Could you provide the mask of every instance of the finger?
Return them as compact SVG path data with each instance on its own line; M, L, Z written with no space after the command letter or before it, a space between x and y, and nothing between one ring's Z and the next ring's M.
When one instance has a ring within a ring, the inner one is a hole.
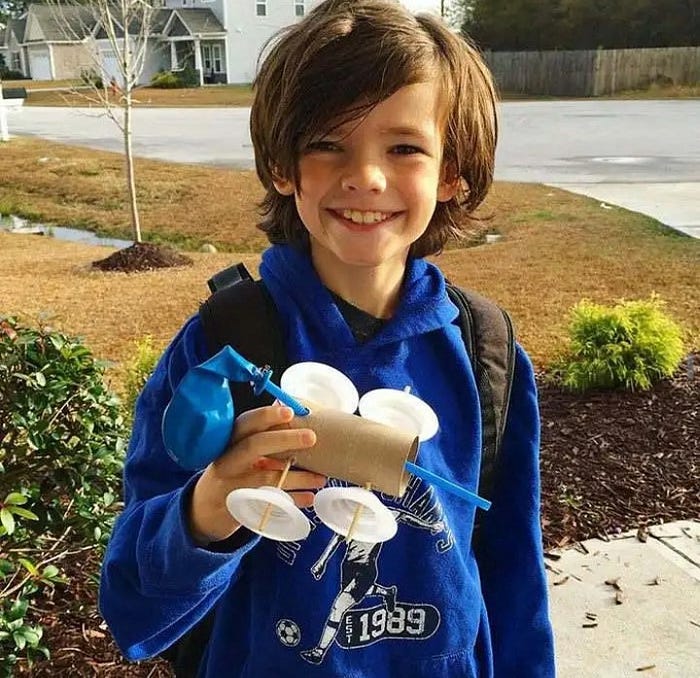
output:
M253 464L253 468L257 470L283 471L288 463L284 460L267 457L259 457Z
M279 426L289 423L294 416L293 410L287 406L272 405L246 411L236 418L233 434L231 441L232 445L245 438L260 432L266 431L272 427Z
M317 489L324 487L327 481L326 476L308 471L291 471L288 474L282 486L283 489L292 491L297 490Z
M327 481L326 477L322 475L307 471L290 471L287 475L281 489L292 491L318 489L324 487ZM245 486L253 488L267 486L277 487L282 476L282 472L272 471L264 471L260 472L253 472L245 475Z
M237 475L252 467L260 458L291 451L310 448L316 443L316 435L311 429L286 429L278 431L265 431L253 434L241 440L218 459L214 463L220 472L226 475Z
M296 492L290 492L289 495L294 501L295 505L300 508L308 508L312 506L314 501L315 493L306 491L298 491Z

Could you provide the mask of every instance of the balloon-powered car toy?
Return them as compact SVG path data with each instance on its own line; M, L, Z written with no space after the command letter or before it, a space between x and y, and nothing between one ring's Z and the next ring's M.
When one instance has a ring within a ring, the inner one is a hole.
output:
M184 469L201 470L226 451L234 429L235 409L228 381L250 382L256 396L265 391L294 411L295 417L289 425L293 428L309 428L315 431L318 440L312 449L291 451L273 456L286 462L277 486L235 489L227 496L226 505L234 519L250 530L268 538L281 541L297 541L309 535L311 523L281 487L290 468L294 466L352 483L351 487L327 487L316 492L313 508L322 522L346 539L375 543L386 541L395 535L397 526L394 516L369 488L400 498L405 491L411 474L460 497L476 507L488 510L490 502L418 465L416 459L420 442L430 439L438 430L438 419L430 406L406 390L376 389L359 398L356 388L346 376L331 366L314 362L297 363L284 371L279 387L271 381L272 371L253 364L227 345L211 358L189 370L176 389L164 413L162 429L166 450Z

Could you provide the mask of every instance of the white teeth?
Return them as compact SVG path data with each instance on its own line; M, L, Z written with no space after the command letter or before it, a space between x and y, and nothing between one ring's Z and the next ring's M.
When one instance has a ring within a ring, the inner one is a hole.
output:
M391 213L373 212L363 212L356 210L343 210L342 215L345 218L359 224L362 223L366 224L377 223L383 221L389 217Z

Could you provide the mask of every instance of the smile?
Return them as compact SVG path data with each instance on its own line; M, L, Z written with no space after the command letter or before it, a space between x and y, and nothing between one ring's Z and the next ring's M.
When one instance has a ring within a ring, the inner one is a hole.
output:
M363 211L346 209L342 211L341 216L354 222L360 224L370 224L379 223L391 217L393 213L380 212L376 211Z
M353 230L368 230L378 225L380 225L392 219L400 213L398 212L362 211L349 209L337 210L331 209L330 212L347 226Z

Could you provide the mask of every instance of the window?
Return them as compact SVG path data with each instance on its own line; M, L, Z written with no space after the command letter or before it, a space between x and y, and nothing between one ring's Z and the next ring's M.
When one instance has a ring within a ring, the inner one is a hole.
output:
M215 73L223 73L222 62L222 52L220 44L213 44L212 47L212 52L214 69L213 69Z
M267 0L256 0L256 16L263 17L267 16Z
M215 43L211 44L202 44L202 57L204 72L207 73L222 73L223 69L222 48L221 44Z
M207 44L202 44L202 56L204 72L207 73L211 72L212 68L212 61L211 46Z
M298 17L303 17L305 14L305 0L295 0L295 16Z

